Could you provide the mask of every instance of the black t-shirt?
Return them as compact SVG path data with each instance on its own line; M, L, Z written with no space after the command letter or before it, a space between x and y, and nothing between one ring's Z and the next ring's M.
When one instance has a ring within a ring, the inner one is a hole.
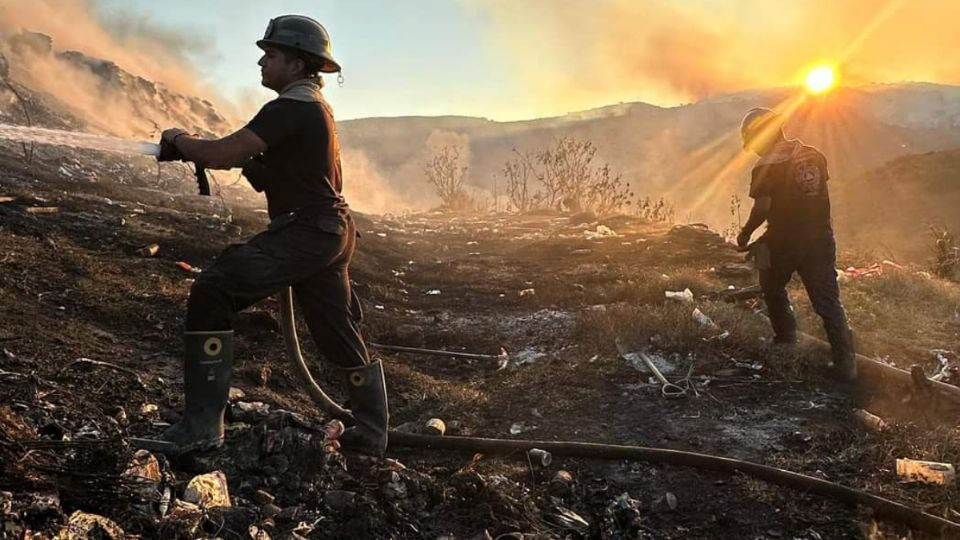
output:
M278 98L266 104L246 126L263 140L269 148L257 159L263 166L264 173L260 181L268 203L268 211L271 218L295 210L308 207L323 215L342 216L348 212L347 203L341 194L342 184L339 143L332 113L325 102L307 102Z
M826 159L817 149L792 139L779 144L767 155L762 158L753 169L749 195L753 198L771 197L771 205L767 220L766 239L781 243L800 243L832 236L831 211L827 182L829 178Z

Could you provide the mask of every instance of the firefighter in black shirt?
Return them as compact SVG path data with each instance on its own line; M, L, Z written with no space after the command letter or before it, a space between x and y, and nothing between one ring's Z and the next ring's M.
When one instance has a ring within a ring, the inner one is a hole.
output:
M238 312L291 286L314 340L326 358L346 371L353 417L357 423L343 435L343 443L380 455L386 449L388 416L384 376L381 364L370 360L359 329L360 310L351 290L348 267L355 250L357 231L343 195L339 143L331 109L321 94L322 82L319 73L339 73L340 65L332 58L329 35L321 25L309 17L290 15L271 19L263 39L256 43L265 52L260 60L262 85L279 93L278 98L266 104L244 128L220 140L201 140L175 128L164 131L163 140L173 143L186 160L211 168L241 167L254 188L265 193L271 220L267 230L242 243L229 246L211 267L199 275L190 292L186 321L184 374L185 410L182 419L162 435L163 440L177 445L177 453L219 447L223 440L223 420L232 368L233 323Z
M834 373L841 380L852 383L857 377L855 353L852 335L840 297L836 271L836 249L831 220L830 203L827 182L829 178L826 160L819 151L796 140L786 140L782 130L782 116L768 109L756 108L748 113L742 122L741 131L744 149L758 154L761 158L752 171L750 197L755 200L749 218L737 238L738 245L746 248L754 231L766 220L767 230L757 243L770 256L757 258L761 286L775 336L774 343L793 344L797 339L796 322L786 287L795 272L799 274L815 311L822 319L832 351Z

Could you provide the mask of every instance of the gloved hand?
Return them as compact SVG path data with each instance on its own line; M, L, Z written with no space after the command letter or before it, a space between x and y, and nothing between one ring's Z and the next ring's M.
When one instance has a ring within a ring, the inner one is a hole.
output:
M737 246L742 249L746 249L750 241L752 233L745 230L741 230L737 237L736 242L737 240Z
M167 142L171 144L175 144L175 140L177 136L182 135L187 135L188 133L184 130L180 128L171 128L163 131L161 137L161 141Z
M184 161L184 156L176 146L175 141L178 136L187 134L187 132L179 128L170 128L162 132L160 143L160 155L157 157L158 161Z

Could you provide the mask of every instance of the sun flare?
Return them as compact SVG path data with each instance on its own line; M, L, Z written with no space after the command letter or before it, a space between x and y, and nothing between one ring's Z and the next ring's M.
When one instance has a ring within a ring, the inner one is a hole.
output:
M805 80L805 84L808 91L813 94L823 94L835 87L837 78L834 68L827 66L819 66L810 70L807 75Z

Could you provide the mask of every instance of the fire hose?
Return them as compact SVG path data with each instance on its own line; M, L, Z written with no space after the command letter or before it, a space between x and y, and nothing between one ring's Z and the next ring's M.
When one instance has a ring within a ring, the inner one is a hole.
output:
M832 482L770 466L729 458L691 452L659 448L567 441L546 441L422 435L398 432L391 429L388 433L388 449L404 448L465 451L492 454L509 454L537 448L559 456L594 459L638 461L690 467L729 474L741 473L763 481L783 486L799 491L833 498L846 504L870 508L878 516L902 522L913 528L943 535L948 538L960 537L960 524L910 507L894 501ZM350 413L334 401L316 384L302 355L297 338L292 292L289 287L278 295L281 311L281 325L289 359L307 387L307 392L323 411L334 418L351 420Z

